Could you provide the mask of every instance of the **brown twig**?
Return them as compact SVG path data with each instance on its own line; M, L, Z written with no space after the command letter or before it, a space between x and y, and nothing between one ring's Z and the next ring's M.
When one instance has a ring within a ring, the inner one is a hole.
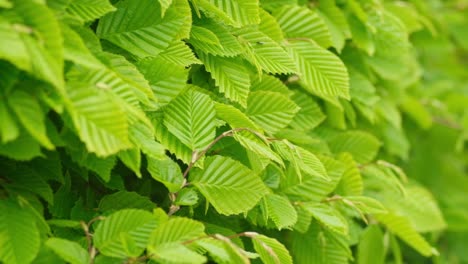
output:
M90 258L90 262L91 264L94 263L94 260L96 256L97 252L96 248L93 246L92 239L92 233L90 232L90 228L93 223L97 221L105 219L106 218L102 216L98 216L92 219L87 223L83 221L80 221L80 224L85 233L86 239L88 246L88 251Z

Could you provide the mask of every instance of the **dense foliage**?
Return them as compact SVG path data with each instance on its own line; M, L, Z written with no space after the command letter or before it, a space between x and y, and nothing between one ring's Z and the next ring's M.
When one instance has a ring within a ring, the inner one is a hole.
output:
M466 140L468 136L468 2L464 0L398 1L368 0L61 0L0 0L0 262L7 264L48 263L251 263L430 263L468 263L468 189Z

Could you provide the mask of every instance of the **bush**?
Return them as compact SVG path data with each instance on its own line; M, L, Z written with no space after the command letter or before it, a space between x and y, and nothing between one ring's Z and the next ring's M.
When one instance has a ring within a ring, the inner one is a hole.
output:
M254 263L428 263L429 257L436 263L468 263L468 254L463 251L468 245L467 154L464 141L468 138L468 33L467 1L443 1L323 0L317 1L287 0L0 0L0 262L7 264L48 263Z

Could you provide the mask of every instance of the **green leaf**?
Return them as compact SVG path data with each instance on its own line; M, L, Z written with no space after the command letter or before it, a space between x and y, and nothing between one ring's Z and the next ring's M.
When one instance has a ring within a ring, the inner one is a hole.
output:
M262 196L266 194L267 190L260 177L256 175L249 169L238 162L226 157L218 156L214 156L206 159L205 164L205 171L198 170L191 173L189 181L192 184L200 191L219 213L227 215L237 214L246 212L256 205L260 200Z
M370 197L362 196L347 196L343 198L343 200L346 204L357 209L358 210L362 213L369 214L382 214L387 213L387 211L385 207L379 201L374 199Z
M18 138L5 144L0 144L0 154L15 160L30 160L36 157L43 156L40 146L35 139L30 136L23 131Z
M180 168L177 163L168 158L163 160L148 158L148 170L153 178L154 179L162 183L167 187L170 192L178 192L183 186L184 179Z
M109 2L108 0L97 0L99 1L91 0L74 0L67 6L66 11L71 16L75 17L82 22L92 21L103 16L108 13L116 10Z
M258 30L273 40L279 43L280 42L284 39L284 35L275 17L263 9L261 9L260 12L260 23L258 26Z
M245 49L245 57L254 65L258 66L258 68L262 69L266 72L275 74L286 73L293 73L297 72L295 64L289 54L277 43L254 27L246 27L234 31L234 34L238 36L240 43L244 45Z
M10 110L7 104L7 100L6 100L2 98L2 100L0 100L0 118L2 121L2 126L0 126L0 134L1 142L4 144L18 138L20 131L11 109ZM3 93L1 96L4 97Z
M235 27L239 27L248 25L253 24L258 24L260 20L259 13L260 9L258 3L258 1L254 0L230 1L231 0L197 0L196 2L201 9L206 12L212 14L225 23L231 25Z
M240 247L234 243L228 238L218 234L215 234L215 238L208 238L199 240L195 242L199 247L208 252L211 257L218 263L233 263L246 264L250 263L249 259L245 255Z
M139 61L137 65L138 68L148 81L155 96L161 105L165 105L175 98L178 95L186 88L186 84L188 72L184 67L165 60L166 59L156 58L150 58Z
M7 11L10 17L14 17L14 21L8 21L0 18L0 31L3 40L0 46L0 57L9 60L19 68L28 72L40 79L48 82L52 84L61 91L63 91L63 39L61 34L60 27L52 11L42 4L29 0L23 1L15 1L13 8ZM10 49L14 46L14 50Z
M99 203L99 211L105 212L113 210L130 209L132 208L137 209L147 210L149 211L155 208L156 206L149 198L141 195L135 192L119 191L112 194L107 195L102 198Z
M119 152L118 155L119 159L124 163L126 167L130 169L140 178L142 177L140 170L141 164L141 157L140 150L138 149L129 149L131 150L127 150Z
M248 99L246 114L259 125L268 132L274 133L285 127L290 123L294 116L299 110L299 109L295 103L285 96L278 93L265 91L258 91L254 92L251 92Z
M348 263L352 255L348 245L348 240L344 237L323 229L316 223L312 223L308 231L304 234L296 232L292 233L291 238L291 250L295 263L324 263L337 264Z
M254 248L259 254L262 261L266 264L283 264L293 263L292 259L288 251L285 246L275 239L267 237L263 235L257 235L252 237L252 240Z
M382 232L378 225L371 225L366 228L361 237L358 246L358 250L357 257L358 255L357 263L362 264L374 263L377 264L383 264L385 259L384 237Z
M0 7L5 8L10 8L12 7L12 3L8 0L1 0L0 3Z
M128 126L125 113L119 104L107 93L109 91L93 89L84 83L72 83L68 90L68 95L71 101L71 107L69 110L75 126L81 139L85 143L88 150L99 156L107 156L128 148L131 146L128 137Z
M279 155L272 150L264 141L260 139L255 135L249 134L249 132L245 132L243 133L235 133L234 138L245 148L251 151L256 154L275 162L283 166L284 166L283 162Z
M348 153L343 153L339 155L339 160L345 164L346 168L345 172L344 172L340 182L338 184L336 192L341 195L362 195L363 191L363 180L359 170L358 166L354 160L352 155Z
M314 128L324 121L326 117L323 113L320 107L314 99L310 96L302 92L296 91L291 98L300 108L300 109L294 117L289 125L293 128L299 130L308 131Z
M140 148L143 153L152 158L158 159L162 159L166 157L165 154L165 148L160 143L156 141L152 131L150 127L148 127L144 124L140 123L132 124L130 128L129 135L131 140L136 146Z
M165 108L164 125L184 144L194 151L198 150L199 151L208 146L215 137L215 111L213 102L209 96L191 89L177 97Z
M290 6L286 5L275 10L273 14L277 20L286 37L291 39L298 38L308 38L313 40L323 47L326 48L330 47L332 43L331 36L326 24L317 13L305 7L297 6L298 5Z
M221 44L217 36L211 31L210 30L203 27L197 26L192 26L190 39L192 40L196 40L197 42L201 42L205 43L209 45L214 45L222 48Z
M246 105L248 95L249 95L250 78L247 69L242 64L242 60L239 58L228 58L215 56L201 52L197 52L201 61L204 63L206 70L210 73L221 93L223 93L225 97L244 106Z
M4 170L5 176L13 183L6 185L10 188L17 190L24 190L29 191L39 196L44 199L48 203L52 205L54 201L52 188L47 183L39 172L39 171L34 168L22 167L16 167L14 171L9 172Z
M269 75L262 75L255 78L252 82L251 91L270 91L279 93L284 94L289 94L290 92L289 88L279 79L273 76Z
M107 256L122 258L125 257L137 257L142 253L148 242L151 233L163 220L158 218L147 211L135 209L123 209L112 214L102 221L97 227L93 237L94 244L101 253Z
M274 222L276 227L280 230L284 228L290 228L296 223L297 219L297 213L289 200L285 197L275 194L268 194L263 198L266 205L266 210L269 218Z
M328 141L331 150L335 153L347 152L351 153L355 160L359 163L363 164L371 162L377 154L381 145L380 141L371 134L361 131L346 131L330 138Z
M217 117L218 117L228 123L231 128L246 128L251 129L260 133L262 129L250 119L247 115L237 108L233 106L228 104L224 104L215 102L215 106Z
M398 215L393 213L387 213L389 214L376 215L377 220L383 224L393 233L417 251L424 256L429 256L438 254L436 249L430 246L430 245L415 229L410 222L407 217Z
M97 30L97 35L101 38L105 39L124 49L140 58L155 56L167 48L175 39L184 26L185 18L184 10L178 10L172 5L165 13L163 19L161 16L162 11L161 6L150 0L127 0L116 3L117 11L108 14L100 20Z
M11 108L16 114L18 118L21 123L32 136L43 146L49 149L54 149L54 145L52 143L46 135L45 118L44 114L40 106L38 101L31 95L27 93L20 90L16 90L16 91L9 95L8 96L8 101Z
M4 200L0 200L0 211L2 212L0 215L0 260L5 263L10 264L17 264L30 263L35 257L39 251L40 243L40 236L39 231L34 220L34 216L27 210L12 200L2 199Z
M330 205L321 203L305 203L300 205L305 209L319 222L326 227L335 232L345 235L348 233L348 225L343 215L337 210Z
M294 41L288 44L287 49L296 62L299 72L300 79L304 87L307 91L321 95L338 96L346 99L350 99L349 90L349 78L347 70L342 61L335 55L329 51L322 48L312 41Z
M198 193L192 189L186 188L182 188L177 194L177 196L175 202L174 202L176 205L189 206L195 205L198 201L199 200Z
M297 174L297 170L290 165L286 173L286 180L281 181L281 189L283 193L287 194L290 199L294 201L308 201L321 202L328 194L334 190L344 171L344 166L340 163L330 158L320 157L320 161L325 167L329 179L307 173L302 175L302 180Z
M219 46L218 44L208 43L201 41L195 38L191 38L189 41L196 49L201 51L204 53L214 55L216 56L231 57L238 55L242 53L242 47L239 42L237 38L232 34L228 28L221 24L209 19L204 19L200 20L200 23L197 23L196 26L201 27L209 31L216 36L219 41Z
M174 0L159 0L159 2L161 6L161 17L164 17L165 13L167 10L171 5L173 1Z
M54 238L50 238L46 241L46 245L54 251L58 255L69 263L74 264L89 264L90 260L88 252L81 246L78 243L64 239L58 238L52 237Z
M206 258L187 248L184 243L204 236L204 224L188 218L175 217L164 223L152 232L148 246L148 250L151 254L151 257L156 260L160 259L174 263L205 263Z
M180 66L187 67L193 64L201 64L200 60L196 58L192 50L182 41L176 41L171 43L168 48L159 54L159 57L167 61L175 64Z
M205 228L203 224L197 221L191 219L180 217L175 217L162 224L156 229L152 233L148 244L148 248L157 249L158 246L171 243L181 243L189 241L189 240L198 238L204 235L204 230Z

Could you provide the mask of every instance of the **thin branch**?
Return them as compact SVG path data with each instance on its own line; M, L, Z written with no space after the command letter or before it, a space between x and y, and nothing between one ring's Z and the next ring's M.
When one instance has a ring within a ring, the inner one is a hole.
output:
M184 181L182 185L182 188L186 187L189 183L187 182L187 178L189 173L196 163L211 149L222 139L226 137L233 136L236 132L247 131L257 136L266 143L270 142L268 141L278 140L274 138L268 138L264 135L252 129L243 127L244 128L235 128L224 132L217 137L207 145L204 149L199 152L195 150L192 154L191 160L183 174ZM169 210L168 215L170 216L177 212L181 207L174 204L177 197L177 193L169 193L169 197L172 203Z
M97 252L96 248L93 246L92 239L92 233L90 232L90 228L93 223L97 221L105 219L106 218L102 216L98 216L92 219L87 223L83 221L80 221L80 224L85 233L86 239L88 246L88 251L90 258L90 262L91 264L94 263L95 255L96 257Z

